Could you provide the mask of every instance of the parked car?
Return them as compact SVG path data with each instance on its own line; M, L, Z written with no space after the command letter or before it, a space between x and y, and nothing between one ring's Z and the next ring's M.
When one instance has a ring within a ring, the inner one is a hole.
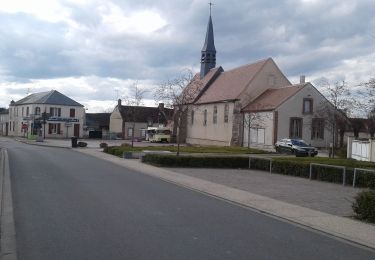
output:
M306 144L306 142L300 139L281 139L275 143L275 146L276 152L281 153L289 153L294 154L297 156L309 156L313 157L317 155L318 153L317 149L316 148L311 146L311 145Z

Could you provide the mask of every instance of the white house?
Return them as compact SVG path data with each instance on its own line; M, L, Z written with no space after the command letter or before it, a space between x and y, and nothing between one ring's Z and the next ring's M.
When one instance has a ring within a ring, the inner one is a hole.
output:
M50 138L69 138L73 136L82 137L85 115L84 106L55 90L52 90L47 92L34 93L16 102L12 101L9 106L9 136L21 136L38 135Z
M330 104L320 92L310 83L305 83L301 82L300 84L274 89L272 88L268 89L245 107L242 111L244 114L244 134L243 145L248 146L249 135L250 137L250 146L256 146L262 148L271 148L277 140L284 138L295 138L302 139L314 146L319 147L328 147L332 139L330 128L323 113L326 106Z

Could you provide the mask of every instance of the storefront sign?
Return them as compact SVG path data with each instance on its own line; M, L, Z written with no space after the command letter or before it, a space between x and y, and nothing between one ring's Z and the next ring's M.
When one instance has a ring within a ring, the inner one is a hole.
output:
M54 117L50 117L46 120L49 122L72 122L70 123L75 122L79 122L79 119L75 118L68 118Z

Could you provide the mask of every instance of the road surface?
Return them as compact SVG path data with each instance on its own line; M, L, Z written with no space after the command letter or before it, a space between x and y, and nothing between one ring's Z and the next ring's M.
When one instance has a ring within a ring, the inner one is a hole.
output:
M20 143L7 139L1 139L0 146L8 148L12 185L18 259L60 259L143 259L375 259L374 251L342 241L248 209L145 175L127 169L68 149L33 146Z

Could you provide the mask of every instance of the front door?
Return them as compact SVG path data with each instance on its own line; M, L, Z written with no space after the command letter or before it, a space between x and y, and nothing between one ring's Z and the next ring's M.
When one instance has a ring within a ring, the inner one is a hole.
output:
M80 131L80 124L74 124L74 135L75 137L79 137Z

